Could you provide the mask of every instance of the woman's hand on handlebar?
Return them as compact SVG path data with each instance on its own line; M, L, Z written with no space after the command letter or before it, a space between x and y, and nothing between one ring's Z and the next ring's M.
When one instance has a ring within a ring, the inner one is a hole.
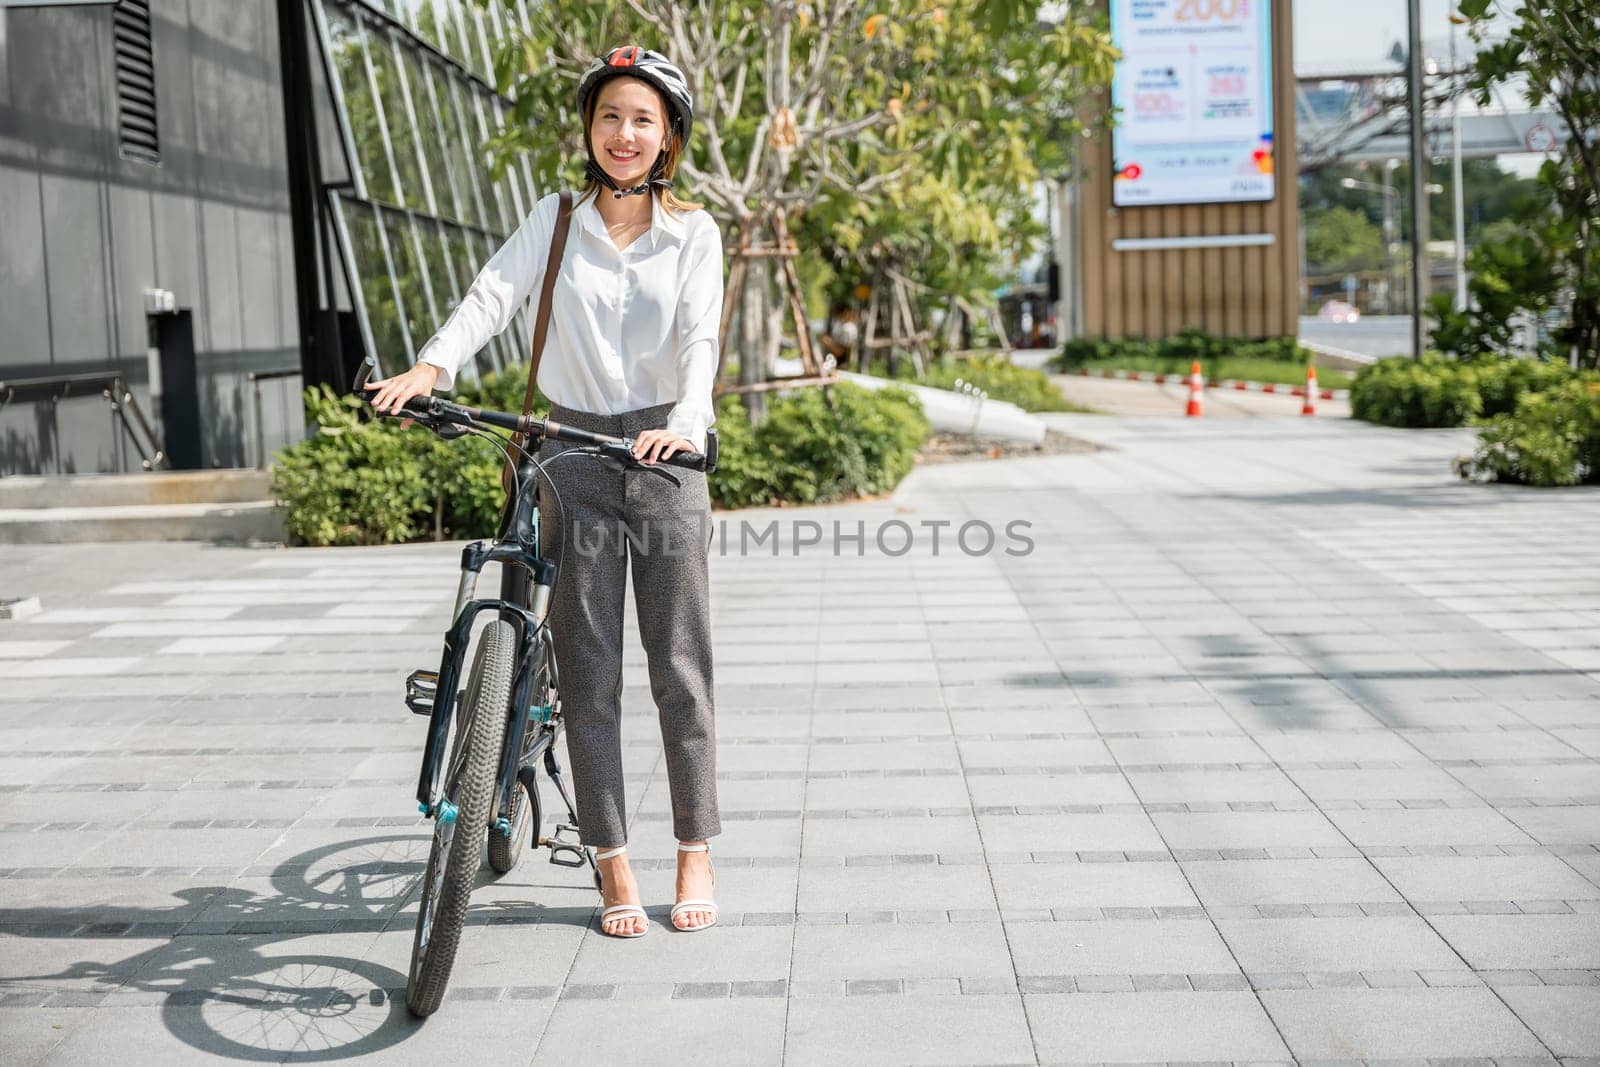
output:
M642 431L634 440L633 455L646 463L654 463L660 460L664 460L678 452L691 452L695 450L694 443L685 438L665 429L653 429Z
M371 396L371 403L379 413L398 414L409 399L430 394L440 374L440 368L426 363L417 363L405 372L377 383L372 387L375 391Z

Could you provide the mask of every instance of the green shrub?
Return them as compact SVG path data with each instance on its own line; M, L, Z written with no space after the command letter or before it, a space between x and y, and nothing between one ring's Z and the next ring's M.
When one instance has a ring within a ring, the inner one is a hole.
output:
M1314 355L1293 337L1275 337L1252 340L1220 337L1189 327L1172 336L1154 339L1134 337L1113 340L1095 339L1073 339L1066 342L1060 354L1052 362L1052 367L1059 371L1076 370L1092 364L1139 360L1150 360L1173 364L1174 369L1186 370L1193 360L1214 365L1226 359L1261 360L1306 366L1313 362Z
M272 470L272 492L285 511L287 529L294 541L314 545L365 545L492 536L503 503L500 453L485 442L467 438L447 442L420 428L401 429L396 420L371 418L364 402L323 388L305 391L307 421L316 427L312 436L279 452ZM889 491L910 471L931 429L913 395L894 387L873 391L842 383L828 392L806 389L770 400L768 419L752 428L737 397L725 398L719 406L720 465L709 481L712 498L722 508L793 502L820 503ZM498 410L520 410L526 375L514 368L457 392L463 400Z
M1416 428L1459 427L1469 423L1480 414L1483 404L1476 369L1470 365L1433 356L1425 356L1419 360L1400 358L1382 360L1361 369L1351 386L1350 402L1353 417L1386 426Z
M1083 409L1066 398L1045 371L1016 366L1004 354L994 353L960 360L940 359L929 365L926 375L919 378L908 360L898 361L893 379L935 388L953 390L958 379L985 391L991 399L1011 403L1028 412L1079 411ZM880 364L874 364L870 373L881 377Z
M481 537L493 532L500 508L499 455L486 445L445 442L421 430L402 430L396 421L369 418L365 402L324 387L305 391L307 421L317 427L311 438L280 451L272 471L272 493L286 512L287 530L296 541L314 545L368 545L434 539Z
M761 506L784 502L826 503L858 495L873 495L889 491L914 467L916 453L932 431L913 394L891 386L874 391L843 382L826 390L807 388L770 400L765 422L752 428L737 397L724 398L719 408L718 425L722 448L718 472L709 480L714 501L721 507Z
M1458 461L1457 470L1464 477L1547 487L1600 483L1600 383L1570 379L1544 392L1526 393L1512 411L1496 415L1484 424L1473 456Z
M1012 403L1028 412L1045 412L1082 410L1067 400L1045 371L1016 366L1004 355L974 356L965 360L935 363L921 383L935 388L954 389L957 378L987 392L990 399Z
M1545 391L1570 379L1574 375L1568 365L1527 359L1486 357L1465 364L1476 370L1482 401L1482 415L1486 417L1510 413L1516 410L1520 398L1525 394Z

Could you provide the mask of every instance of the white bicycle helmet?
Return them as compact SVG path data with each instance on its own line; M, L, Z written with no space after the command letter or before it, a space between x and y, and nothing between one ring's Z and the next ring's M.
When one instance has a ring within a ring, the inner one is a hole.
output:
M661 53L636 46L621 46L594 60L581 78L577 92L577 101L580 114L584 114L589 97L606 81L613 77L628 76L640 78L658 89L666 97L674 128L682 142L687 143L693 120L693 104L686 77L680 69Z
M661 53L636 46L621 46L613 49L593 61L580 80L577 92L578 113L587 119L589 98L607 81L616 77L633 77L641 79L662 93L668 105L671 126L682 146L687 144L693 121L693 104L687 81L682 71ZM628 189L620 189L599 164L585 128L585 141L588 154L586 174L612 190L614 196L643 195L654 185L669 189L672 183L660 175L665 159L659 157L646 182Z

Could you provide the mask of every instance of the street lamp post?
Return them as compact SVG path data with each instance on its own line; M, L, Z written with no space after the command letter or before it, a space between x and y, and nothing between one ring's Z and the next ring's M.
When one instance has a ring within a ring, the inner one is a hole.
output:
M1424 147L1423 63L1420 0L1408 0L1408 99L1411 173L1410 196L1412 211L1412 274L1410 287L1412 319L1412 357L1422 357L1426 338L1423 308L1427 266L1428 208L1425 189L1426 180Z
M1455 306L1457 311L1465 311L1468 302L1465 264L1464 203L1460 103L1460 85L1454 81L1458 77L1457 58L1457 31L1459 16L1452 15L1450 39L1450 75L1452 79L1452 161Z
M1385 313L1391 313L1398 302L1396 295L1397 286L1393 260L1397 213L1394 209L1393 198L1396 194L1391 182L1393 171L1399 167L1399 160L1389 159L1382 172L1383 214L1383 231L1385 254Z

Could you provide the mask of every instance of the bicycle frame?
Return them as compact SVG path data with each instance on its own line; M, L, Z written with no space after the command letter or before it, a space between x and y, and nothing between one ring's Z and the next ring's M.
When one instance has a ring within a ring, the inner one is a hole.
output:
M417 797L423 813L434 815L443 789L442 772L455 710L457 687L475 619L483 611L496 611L518 630L517 666L498 786L490 811L490 826L512 807L512 791L521 784L522 747L529 724L528 708L541 652L545 652L553 689L556 682L553 649L546 621L557 567L539 555L538 466L533 456L524 454L517 470L516 484L502 515L499 533L493 542L476 541L464 547L461 562L462 572L450 626L445 638L419 776ZM477 579L486 563L502 563L500 597L474 599ZM528 763L549 752L557 730L546 727L550 737L542 740L530 751ZM531 802L538 804L530 787Z

